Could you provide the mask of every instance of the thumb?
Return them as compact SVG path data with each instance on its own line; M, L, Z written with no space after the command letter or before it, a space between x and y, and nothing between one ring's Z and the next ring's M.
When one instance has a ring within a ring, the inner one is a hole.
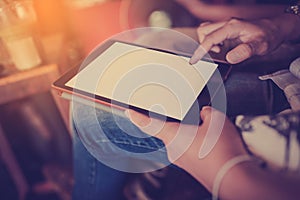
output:
M232 64L236 64L241 62L253 56L254 55L254 51L251 45L251 44L244 43L239 45L232 50L227 53L226 58L227 61Z
M148 116L145 115L135 111L129 109L125 111L125 115L129 118L132 123L141 128L145 127L150 124L151 120Z
M168 136L164 133L173 132L175 131L177 127L173 127L168 123L155 118L151 118L148 116L135 111L130 109L125 111L125 114L133 124L137 126L140 130L152 136L154 136L164 141L168 141Z
M200 114L201 119L205 122L206 120L207 122L212 120L213 117L215 122L220 122L224 121L224 120L226 117L226 115L222 112L212 107L208 106L204 106L201 111ZM221 124L223 124L222 122Z
M201 111L200 114L201 119L204 121L205 121L207 117L210 117L213 110L213 108L209 106L204 106Z

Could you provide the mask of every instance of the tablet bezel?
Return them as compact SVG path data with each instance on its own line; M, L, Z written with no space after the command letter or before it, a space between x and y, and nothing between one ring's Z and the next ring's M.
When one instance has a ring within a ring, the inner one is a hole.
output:
M99 103L108 106L112 108L116 108L121 110L132 109L137 111L149 115L151 112L151 117L155 117L161 119L172 121L180 122L181 120L166 116L156 113L140 108L113 100L94 94L89 93L81 90L66 86L66 83L70 80L91 63L95 59L104 52L112 45L117 42L135 46L166 53L172 54L177 56L181 56L189 58L191 57L191 55L182 53L168 51L163 49L154 48L133 43L126 42L117 40L108 40L95 49L82 63L74 67L61 76L60 78L53 83L52 87L59 92L59 96L63 93L73 94L79 97ZM212 81L214 86L213 86L216 90L214 94L209 94L207 84L198 96L196 101L193 104L194 107L197 102L199 107L210 105L213 97L221 85L227 78L232 68L231 65L223 61L209 59L208 57L205 57L201 60L208 62L218 64L218 68L217 69L209 80L210 84ZM218 72L222 75L222 81L220 78L216 78ZM189 118L189 111L182 121L186 121L185 119ZM210 98L205 98L205 95Z

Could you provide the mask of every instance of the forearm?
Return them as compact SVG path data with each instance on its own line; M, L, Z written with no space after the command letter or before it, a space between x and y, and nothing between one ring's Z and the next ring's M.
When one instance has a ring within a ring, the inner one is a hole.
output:
M224 199L230 199L232 200L237 199L252 200L254 199L259 200L270 199L274 200L291 199L295 199L300 196L299 187L299 179L293 178L289 178L281 174L270 171L265 169L261 169L255 162L245 162L228 172L229 173L225 176L220 189L220 197Z
M203 9L199 9L198 13L197 11L199 17L204 20L213 21L220 21L227 20L233 17L245 19L250 20L273 17L277 16L279 13L283 13L283 12L286 7L286 5L247 5L230 5L232 6L226 5L206 5Z
M290 41L299 40L300 38L300 16L299 16L292 14L283 14L273 19L273 23L278 27L279 31L279 32L283 34L284 41Z
M259 200L270 199L275 200L290 199L294 199L300 197L300 193L299 189L300 185L300 178L294 178L286 177L274 172L260 168L257 162L251 161L245 161L247 162L240 163L231 168L225 175L222 180L220 187L219 194L219 199L240 200L240 199L247 200L252 200L254 199ZM215 175L211 177L207 177L203 178L203 173L208 173L198 169L197 171L193 171L190 173L210 191L212 191ZM209 169L206 170L210 171Z

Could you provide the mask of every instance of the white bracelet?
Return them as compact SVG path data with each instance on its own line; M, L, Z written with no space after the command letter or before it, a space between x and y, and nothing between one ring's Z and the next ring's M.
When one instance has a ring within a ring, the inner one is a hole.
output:
M243 162L256 160L257 159L252 156L248 155L239 155L241 156L237 156L229 160L221 167L216 176L214 180L212 191L212 198L213 200L217 200L219 196L219 192L221 183L225 175L230 169L236 165L241 163Z

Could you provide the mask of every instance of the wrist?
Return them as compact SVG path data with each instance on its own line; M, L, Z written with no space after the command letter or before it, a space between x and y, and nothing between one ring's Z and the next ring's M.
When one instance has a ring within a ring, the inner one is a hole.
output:
M209 191L213 192L213 188L216 183L215 183L218 173L224 173L221 178L221 182L220 187L222 193L221 196L224 197L235 193L228 193L227 187L233 188L230 186L232 185L231 181L234 181L238 179L247 179L249 172L255 171L259 166L257 159L252 157L245 153L241 155L237 155L234 157L229 157L225 159L226 161L219 162L213 161L215 162L208 162L211 164L207 164L208 160L203 161L206 163L204 166L201 160L197 161L200 163L189 167L187 171L194 177ZM228 169L221 169L229 163L234 164ZM203 170L198 170L200 165ZM234 160L237 158L238 160L236 164ZM178 166L184 168L183 166ZM224 193L222 192L224 188ZM203 171L205 168L205 172ZM227 183L229 180L229 184Z
M241 155L233 158L227 161L220 169L216 175L213 184L212 191L213 199L219 199L220 196L225 199L241 199L238 193L245 195L245 193L240 191L246 186L247 189L247 183L249 180L249 172L250 174L254 171L256 171L261 163L258 159L250 155ZM246 184L243 188L239 188L239 184L236 184L237 182Z
M242 199L246 200L259 199L271 199L275 200L280 199L292 199L299 194L299 179L296 178L293 180L280 174L275 173L272 171L262 167L263 162L255 162L255 160L248 160L251 162L242 162L235 166L230 170L225 175L219 189L219 193L222 199L229 199L236 200Z
M278 29L279 33L281 33L283 38L283 41L288 42L296 40L300 38L300 16L293 14L287 13L285 13L277 17L272 20L274 24Z

